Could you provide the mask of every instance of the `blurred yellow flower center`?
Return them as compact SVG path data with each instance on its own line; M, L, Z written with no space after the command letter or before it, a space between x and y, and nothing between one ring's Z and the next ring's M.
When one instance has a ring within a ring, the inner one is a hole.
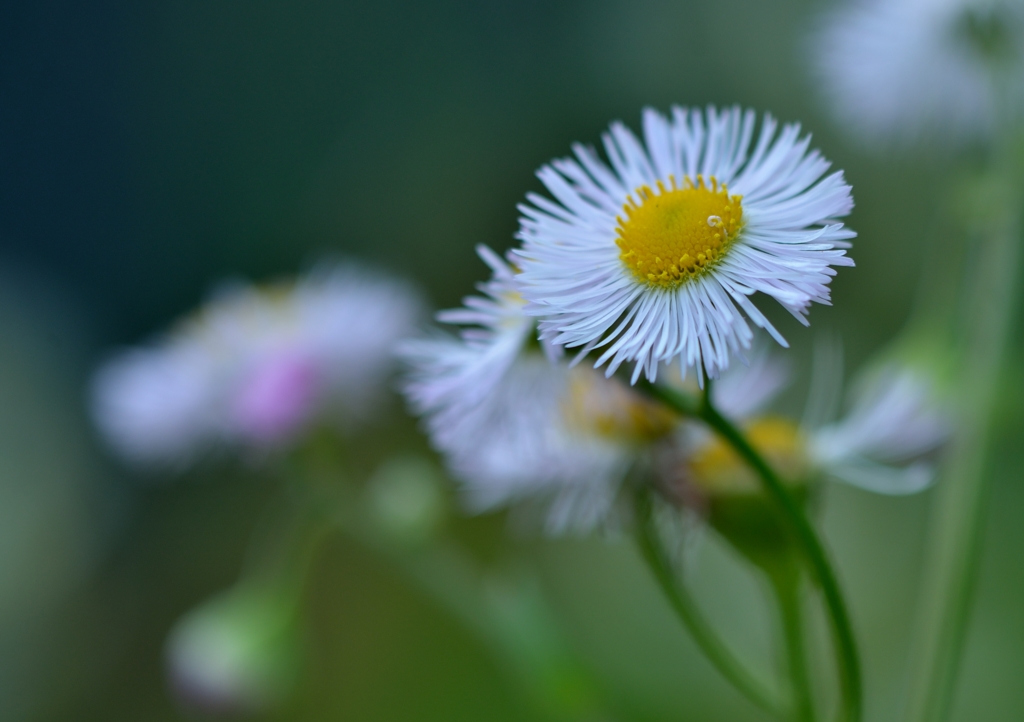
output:
M740 232L743 223L742 196L729 194L725 184L719 184L714 175L707 180L698 174L696 184L685 176L681 187L677 186L675 178L670 176L668 189L662 181L657 182L657 193L646 185L637 189L624 206L625 217L619 215L616 244L620 249L620 259L638 280L653 286L673 288L705 272L719 261Z
M704 491L711 494L757 493L761 488L758 477L735 451L716 435L694 453L688 461L689 472L688 477ZM763 417L752 422L744 430L750 443L786 481L799 483L806 481L809 468L803 437L797 425L787 419L779 417Z
M641 395L614 378L609 379L590 368L576 367L571 372L568 394L563 407L563 412L568 423L573 428L611 440L626 443L644 443L660 438L672 430L678 423L676 415L664 406Z

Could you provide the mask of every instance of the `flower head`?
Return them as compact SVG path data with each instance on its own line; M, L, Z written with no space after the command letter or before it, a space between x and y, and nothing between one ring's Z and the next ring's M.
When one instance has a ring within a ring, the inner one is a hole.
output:
M98 371L93 386L92 410L95 420L109 443L128 460L144 464L182 464L217 443L264 449L286 443L316 417L351 424L365 418L380 397L388 372L394 343L410 331L420 311L416 294L402 282L353 266L323 266L295 282L266 288L238 285L223 289L199 312L153 344L117 354Z
M1000 121L1000 116L1014 111L1024 97L1024 5L1006 0L849 0L827 16L811 40L822 89L832 103L835 117L854 134L868 141L906 141L924 133L951 139L969 139L990 134Z
M716 405L741 422L751 444L795 487L804 487L822 476L875 492L892 495L913 494L929 486L934 478L934 463L928 457L948 439L951 429L950 420L938 400L929 378L913 367L889 363L855 382L848 412L838 419L822 425L809 425L762 411L782 384L777 363L765 360L747 369L732 369L712 391ZM682 466L672 470L679 482L704 495L750 495L760 492L760 483L754 473L730 446L704 429L686 429L681 452ZM751 398L758 400L755 406L748 403Z
M613 124L603 140L610 167L592 149L576 144L573 158L558 159L537 172L555 200L532 193L521 207L521 247L515 257L523 272L516 278L530 314L540 317L541 338L556 345L599 353L595 365L607 364L608 376L624 363L634 362L633 382L642 374L654 381L659 364L677 362L714 378L729 367L731 355L749 347L753 336L748 319L785 346L785 340L749 299L756 291L772 297L804 324L811 302L828 303L833 267L854 265L844 252L855 234L836 220L850 212L853 202L841 171L826 175L829 165L794 125L779 126L767 115L755 137L756 116L752 111L674 108L670 118L649 109L643 113L643 142L620 123Z
M408 341L401 349L410 370L405 392L413 408L424 416L433 445L445 455L449 468L461 483L468 506L477 511L518 503L543 505L548 531L586 530L608 519L618 489L641 441L667 432L674 422L663 411L617 381L607 379L587 368L569 368L554 347L536 344L536 321L523 312L525 302L518 292L513 268L484 246L477 251L493 270L493 278L481 286L482 296L468 297L464 308L439 314L440 321L464 326L459 337L443 335Z

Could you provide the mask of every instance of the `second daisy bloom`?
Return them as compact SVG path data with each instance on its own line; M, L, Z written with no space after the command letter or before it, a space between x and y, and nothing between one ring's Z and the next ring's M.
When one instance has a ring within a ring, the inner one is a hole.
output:
M532 193L522 206L519 286L531 313L540 317L541 337L555 344L599 353L595 365L606 364L609 375L624 363L634 362L633 382L642 374L654 381L659 363L677 362L714 378L729 366L731 355L749 347L754 334L748 322L767 330L783 346L786 341L748 298L757 291L771 296L804 324L811 302L829 303L828 284L837 267L854 265L844 252L855 234L836 219L850 212L854 201L840 171L826 175L830 166L793 124L779 129L773 118L765 116L755 142L756 117L753 111L674 108L669 118L649 109L643 113L643 142L622 124L614 123L604 137L607 165L592 148L574 145L574 157L555 160L537 173L555 200Z

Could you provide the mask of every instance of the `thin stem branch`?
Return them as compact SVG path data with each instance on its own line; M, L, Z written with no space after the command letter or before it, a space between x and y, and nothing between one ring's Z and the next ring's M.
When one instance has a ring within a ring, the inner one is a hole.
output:
M984 520L992 478L988 457L991 449L992 411L998 397L1013 320L1021 258L1021 222L1017 210L1018 194L1005 200L1008 207L990 212L986 229L988 236L980 238L981 258L969 287L976 291L964 345L970 350L963 369L964 401L960 416L960 431L954 443L933 513L929 554L921 594L922 614L913 651L908 720L915 722L942 722L948 718L971 609ZM1019 192L1018 185L1008 182L1003 185Z
M613 718L599 683L566 640L553 610L532 577L482 568L460 545L439 535L411 546L395 541L366 510L365 501L348 482L322 488L315 481L317 473L306 458L288 466L288 481L295 483L295 493L319 530L317 538L336 531L389 565L481 643L522 690L525 697L543 718L576 722L610 722Z
M705 393L702 402L698 403L671 388L649 384L637 386L655 397L681 414L697 417L707 424L740 455L760 477L765 489L781 514L803 554L824 597L833 632L842 692L844 717L849 722L856 722L862 718L862 687L858 654L847 609L836 576L822 544L799 503L793 497L768 463L750 444L738 428L720 414L711 402L709 393Z
M637 490L635 509L637 515L636 526L636 538L640 551L674 610L704 654L720 673L751 701L762 709L780 719L787 716L777 697L758 679L741 664L714 631L699 609L695 601L675 574L669 557L664 549L654 522L650 494L644 487Z
M282 493L273 499L252 534L242 563L241 580L277 586L284 590L290 590L297 604L303 593L321 544L330 533L330 527L310 505L306 499L296 496L291 489L282 489Z

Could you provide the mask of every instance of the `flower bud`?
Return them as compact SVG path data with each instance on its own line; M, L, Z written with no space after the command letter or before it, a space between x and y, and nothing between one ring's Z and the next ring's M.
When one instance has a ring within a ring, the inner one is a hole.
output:
M185 705L209 713L223 715L253 714L267 709L282 701L294 685L298 672L301 648L294 593L284 593L278 588L243 583L204 603L181 619L172 630L166 645L166 658L171 687Z
M372 520L378 529L389 541L404 546L413 546L422 543L431 537L442 523L445 511L445 501L441 491L442 481L436 467L425 458L405 457L388 460L377 470L371 479L367 490L367 502Z

